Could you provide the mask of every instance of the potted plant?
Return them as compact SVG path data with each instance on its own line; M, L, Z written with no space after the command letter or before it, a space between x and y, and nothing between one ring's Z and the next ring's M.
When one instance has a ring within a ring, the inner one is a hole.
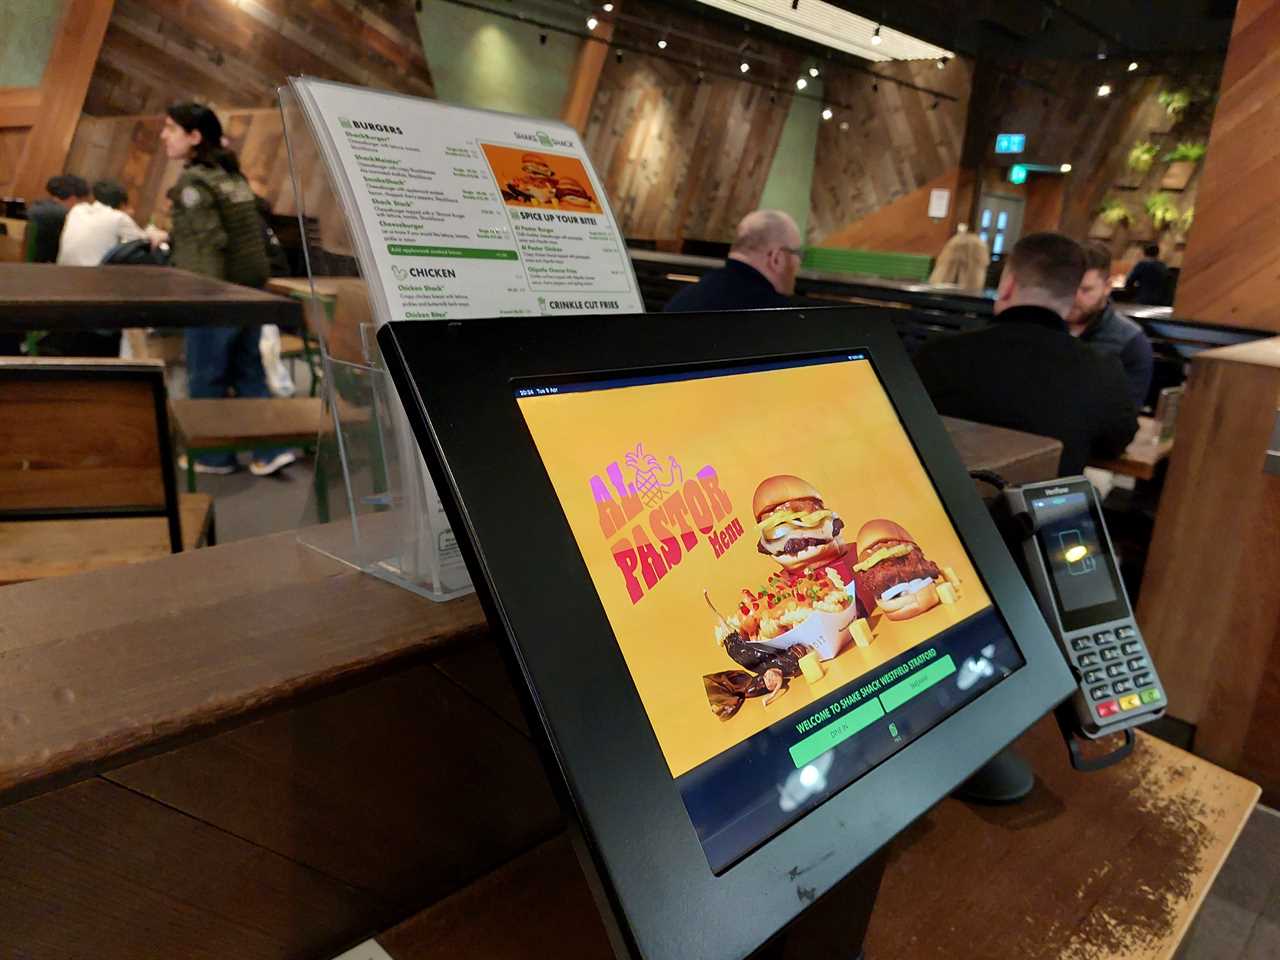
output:
M1156 231L1163 231L1175 223L1181 215L1170 195L1163 192L1157 192L1148 196L1145 203L1145 208L1152 225Z
M1206 152L1205 143L1198 141L1185 141L1180 143L1163 157L1170 165L1161 182L1161 189L1181 191L1185 189L1194 173L1197 165Z
M1187 108L1191 105L1193 97L1190 89L1185 87L1174 90L1165 90L1160 92L1157 97L1158 102L1165 110L1167 119L1170 127L1175 126L1182 120Z
M1177 220L1176 241L1180 244L1185 245L1187 241L1187 236L1194 220L1194 205L1186 209Z
M1116 184L1122 188L1129 189L1135 189L1143 183L1157 156L1159 148L1155 143L1143 140L1135 143L1128 153L1126 163L1126 170Z
M1132 212L1126 204L1117 198L1112 197L1105 200L1100 208L1089 233L1091 239L1112 240L1119 228L1132 222L1133 218Z

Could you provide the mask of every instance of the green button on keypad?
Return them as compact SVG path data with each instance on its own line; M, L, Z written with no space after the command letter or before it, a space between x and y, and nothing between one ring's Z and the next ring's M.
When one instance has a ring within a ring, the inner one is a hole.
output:
M1146 690L1141 693L1141 699L1144 704L1151 703L1161 700L1162 698L1160 691L1154 688Z

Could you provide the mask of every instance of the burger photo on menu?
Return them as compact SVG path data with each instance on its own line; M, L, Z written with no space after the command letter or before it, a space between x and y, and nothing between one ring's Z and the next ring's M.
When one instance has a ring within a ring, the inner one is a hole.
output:
M506 205L510 207L559 210L593 214L604 213L590 186L590 179L583 163L575 157L543 151L532 151L489 144L480 145Z

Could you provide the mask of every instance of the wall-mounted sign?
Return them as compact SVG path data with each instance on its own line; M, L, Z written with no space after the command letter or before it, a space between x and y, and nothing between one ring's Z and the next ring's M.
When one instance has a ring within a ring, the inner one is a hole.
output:
M1001 133L996 136L995 153L1000 154L1019 154L1025 151L1026 135L1021 133Z
M950 203L950 190L945 188L935 188L930 191L928 210L928 217L932 219L944 219L948 216Z
M1027 166L1020 164L1015 164L1010 169L1008 177L1009 182L1013 184L1022 184L1026 182L1028 173Z

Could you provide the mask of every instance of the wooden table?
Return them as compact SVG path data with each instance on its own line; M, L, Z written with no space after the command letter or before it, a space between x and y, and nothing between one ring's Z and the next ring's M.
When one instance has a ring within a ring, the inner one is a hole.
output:
M957 960L1091 958L1111 960L1155 960L1172 956L1257 801L1257 786L1142 733L1132 757L1102 773L1080 774L1070 769L1055 723L1046 718L1019 741L1016 748L1033 763L1039 778L1034 793L1020 805L982 808L947 799L895 839L868 936L867 956L911 960ZM612 956L588 889L568 842L562 837L547 843L375 939L394 960L598 958ZM353 952L353 960L371 956L368 945Z
M237 326L267 323L296 328L302 321L301 304L288 298L169 267L137 266L70 267L47 264L0 264L0 331L121 329L131 327Z
M1158 439L1160 425L1150 417L1140 416L1138 431L1122 455L1117 459L1092 461L1089 465L1142 480L1152 480L1160 463L1169 457L1174 443L1172 438L1162 441Z
M995 426L944 416L943 423L962 460L971 471L987 470L998 474L1011 483L1024 483L1052 479L1058 475L1062 444L1059 440ZM993 489L988 486L979 486L984 493Z

